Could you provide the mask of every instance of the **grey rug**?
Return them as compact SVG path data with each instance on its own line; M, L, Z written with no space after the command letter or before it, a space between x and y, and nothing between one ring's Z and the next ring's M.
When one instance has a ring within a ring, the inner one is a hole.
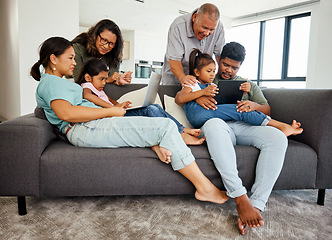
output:
M99 239L184 239L305 239L332 239L332 192L328 189L324 207L316 204L317 190L298 190L294 191L273 191L268 203L267 209L263 214L265 225L257 229L252 229L244 236L240 235L237 228L237 215L235 208L234 200L230 200L222 205L196 201L193 196L141 196L57 198L41 199L31 197L27 197L28 214L20 217L17 213L16 197L0 197L0 239L4 240L11 239Z

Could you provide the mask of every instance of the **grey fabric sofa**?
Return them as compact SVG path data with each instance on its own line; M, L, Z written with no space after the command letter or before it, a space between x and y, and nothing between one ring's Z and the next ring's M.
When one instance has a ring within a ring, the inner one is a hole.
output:
M26 214L25 196L46 197L125 195L160 195L193 194L195 189L190 182L177 172L172 171L171 166L160 162L154 152L148 148L121 148L113 149L79 148L59 139L55 133L51 124L47 120L37 117L32 113L4 122L0 124L0 196L18 196L19 215ZM308 90L264 89L263 91L271 106L273 119L289 122L295 119L301 122L304 129L303 134L293 137L289 137L289 144L281 174L274 188L279 190L298 189L318 189L318 204L324 205L325 189L332 188L332 105L331 100L332 90ZM239 174L249 191L255 179L255 167L259 150L249 146L236 146ZM204 173L217 187L224 189L221 179L210 158L206 145L197 146L190 146L199 166ZM141 84L132 84L119 87L109 83L105 89L106 93L117 99L125 93L145 87ZM174 97L179 88L178 86L160 86L159 93L162 104L165 95Z

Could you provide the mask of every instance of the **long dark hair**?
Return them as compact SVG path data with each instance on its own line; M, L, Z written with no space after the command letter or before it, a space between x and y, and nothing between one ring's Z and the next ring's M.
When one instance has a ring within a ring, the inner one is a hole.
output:
M122 59L123 41L121 31L117 24L112 21L108 19L100 20L96 25L91 27L88 32L82 33L72 40L73 43L79 43L86 47L88 54L93 57L98 57L99 55L98 49L96 47L96 40L99 34L103 32L105 29L110 31L117 36L117 39L114 47L111 51L104 55L109 66L114 64L118 67Z
M203 53L198 49L194 49L190 54L189 59L189 75L196 76L194 70L196 69L200 70L205 66L211 63L214 63L214 61L212 57L209 54Z
M81 84L86 82L85 78L85 74L89 74L92 77L97 75L101 72L103 71L108 72L108 67L100 60L95 58L91 58L84 63L79 75L75 82L78 84Z
M50 62L50 57L53 53L56 57L58 57L64 53L68 48L72 46L71 42L64 38L60 37L51 37L43 42L40 48L39 53L39 59L32 67L30 73L33 78L38 81L40 81L41 76L40 69L41 64L45 69L49 66Z

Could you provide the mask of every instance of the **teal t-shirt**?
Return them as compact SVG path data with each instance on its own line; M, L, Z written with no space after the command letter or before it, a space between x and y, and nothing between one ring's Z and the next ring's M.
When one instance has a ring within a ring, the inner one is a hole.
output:
M99 108L100 107L91 102L83 98L83 90L81 86L69 80L53 75L43 74L38 85L36 92L36 98L38 107L43 108L45 113L46 117L50 123L57 126L62 133L65 127L69 123L60 119L59 119L52 109L50 105L53 100L64 100L70 102L74 106L84 106L88 107Z

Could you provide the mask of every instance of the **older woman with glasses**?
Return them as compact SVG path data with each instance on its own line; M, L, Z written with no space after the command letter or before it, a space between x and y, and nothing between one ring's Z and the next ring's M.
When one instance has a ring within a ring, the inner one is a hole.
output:
M72 41L75 53L75 57L76 65L73 76L76 80L82 67L84 62L92 57L101 59L109 68L109 73L107 81L109 83L114 83L118 85L127 84L131 82L131 76L132 72L129 71L122 74L119 73L119 68L121 61L122 57L123 41L121 32L118 26L112 21L108 19L100 20L96 25L91 27L88 31L80 34Z

